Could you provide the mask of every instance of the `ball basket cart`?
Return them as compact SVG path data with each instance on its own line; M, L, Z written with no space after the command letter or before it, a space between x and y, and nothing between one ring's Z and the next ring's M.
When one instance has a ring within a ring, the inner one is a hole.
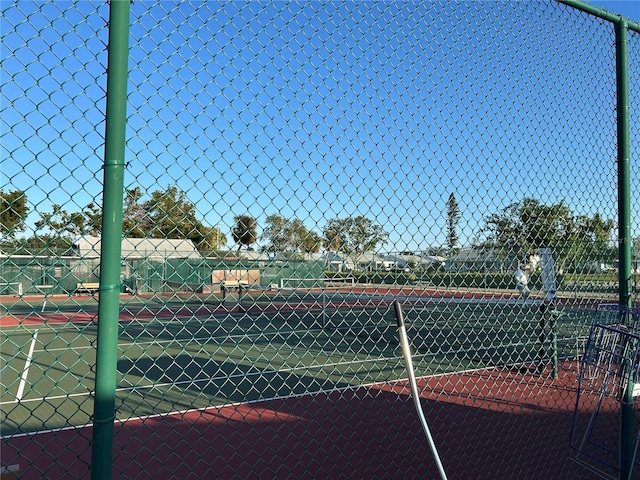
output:
M580 365L577 394L571 432L571 458L600 478L631 479L640 472L640 462L637 453L640 436L640 424L637 413L640 403L640 310L614 304L602 304L597 307Z

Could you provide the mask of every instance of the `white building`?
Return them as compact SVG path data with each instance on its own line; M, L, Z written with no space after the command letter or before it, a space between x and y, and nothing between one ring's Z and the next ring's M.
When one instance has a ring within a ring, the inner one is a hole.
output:
M347 270L353 270L354 266L350 259L344 257L334 252L330 252L320 256L320 261L324 262L326 270L336 272L341 272Z
M394 268L405 270L411 270L417 268L425 270L441 265L445 262L445 258L425 255L426 256L407 254L389 254L383 257L385 261L385 265L387 269Z
M191 240L181 239L126 238L123 238L121 245L121 258L129 260L132 259L142 259L160 261L172 258L183 258L201 259L202 257ZM99 258L101 249L101 237L83 236L78 239L74 245L77 250L79 257L83 259Z
M385 260L380 256L376 254L372 253L364 253L356 255L350 257L351 262L353 265L355 270L362 271L376 271L385 269Z

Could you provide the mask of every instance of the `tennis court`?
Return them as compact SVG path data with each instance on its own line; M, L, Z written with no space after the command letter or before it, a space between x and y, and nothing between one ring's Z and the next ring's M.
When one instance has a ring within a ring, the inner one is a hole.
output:
M591 310L565 310L555 326L560 379L552 378L553 345L549 324L541 345L540 302L513 299L443 298L416 291L390 296L387 289L318 289L262 291L228 294L223 301L221 294L123 297L119 332L116 403L117 446L141 441L139 428L156 424L167 445L186 441L171 426L175 421L192 425L189 437L204 428L212 436L211 427L229 428L228 421L238 429L297 424L303 437L307 420L299 405L310 403L331 415L362 409L395 412L389 419L371 419L380 428L388 422L413 425L416 417L408 402L407 378L391 301L402 301L421 390L433 416L456 422L457 409L471 405L481 418L508 406L510 412L530 412L534 403L570 406L577 370L575 359L591 320ZM5 307L13 324L2 326L2 415L3 455L24 469L28 459L38 465L37 445L60 442L72 444L91 432L96 336L96 299L89 297L70 297L65 299L16 301ZM441 431L448 457L461 454L460 439ZM248 438L236 431L225 448L237 454ZM263 467L268 470L283 460L278 449ZM281 440L282 448L300 442L290 432ZM357 423L354 428L362 434L372 427ZM162 474L164 462L146 469ZM316 430L331 428L315 419ZM518 392L525 380L530 392ZM485 420L478 420L477 427L486 430ZM335 442L331 435L316 442ZM145 452L127 452L136 459ZM29 449L20 447L30 436ZM221 460L215 455L208 469Z
M406 377L391 305L392 298L402 300L408 320L408 333L414 346L418 376L424 376L498 366L520 366L540 361L540 311L538 303L522 304L515 300L431 299L421 296L391 297L350 292L304 290L245 294L241 304L229 296L223 305L219 297L214 300L164 298L160 307L156 298L128 298L122 312L119 334L117 412L120 420L198 408L320 392L398 379ZM95 300L71 298L50 307L54 312L48 317L39 304L12 304L11 315L22 320L19 325L2 327L3 436L87 424L92 411L91 388L93 384L96 340ZM588 328L591 311L567 311L557 322L559 358L574 358ZM542 362L551 361L550 344L545 346Z
M638 106L640 26L634 12L612 12L578 0L539 2L298 2L160 1L62 2L46 1L2 2L2 110L3 184L0 188L0 478L175 479L438 478L438 455L429 443L428 422L449 478L585 478L600 462L613 480L639 474L640 362L640 332L630 332L638 301L640 266L638 223ZM595 308L611 303L614 321L594 344ZM613 376L619 387L607 395L597 391ZM410 346L405 341L398 305L402 305Z

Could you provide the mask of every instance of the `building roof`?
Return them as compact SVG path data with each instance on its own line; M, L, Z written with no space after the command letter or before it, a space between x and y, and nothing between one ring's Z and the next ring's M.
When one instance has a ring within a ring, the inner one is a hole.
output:
M121 245L122 252L120 257L125 258L140 258L162 260L169 258L201 258L200 254L191 240L181 239L127 238L123 238ZM101 237L84 236L79 238L75 244L78 250L78 256L88 258L100 256L101 244Z
M330 252L320 256L319 259L328 263L341 263L345 262L345 258L334 252Z
M237 253L238 258L257 261L267 261L271 260L270 256L267 253L255 251L241 250Z
M466 248L461 250L455 255L449 258L450 261L485 261L490 260L499 259L498 255L492 251L485 251L478 249L470 248Z
M421 256L422 255L402 254L388 254L383 258L387 261L395 262L401 265L412 263L417 265L434 264L443 263L446 259L442 257L431 256L427 255Z
M365 252L351 256L352 261L359 264L366 263L382 263L383 261L382 257L374 253L369 252Z

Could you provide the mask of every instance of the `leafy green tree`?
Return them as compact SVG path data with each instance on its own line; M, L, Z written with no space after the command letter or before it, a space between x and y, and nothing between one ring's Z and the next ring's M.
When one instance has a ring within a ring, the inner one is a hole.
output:
M533 254L540 246L549 246L558 249L564 248L574 233L574 219L569 207L563 202L544 206L539 200L525 198L519 208L518 214L521 227L520 233L524 242L524 249L526 253Z
M51 231L56 235L64 237L66 236L89 235L97 236L101 235L102 215L100 208L94 202L90 202L81 212L70 212L56 204L52 205L52 212L40 212L40 219L35 224L36 229L45 229Z
M298 219L289 220L278 214L267 216L266 224L261 238L267 241L264 250L270 253L301 253L308 254L318 252L322 242L319 234L308 230L302 221Z
M126 189L123 204L123 236L133 238L146 238L148 231L146 229L150 228L150 224L143 206L139 203L143 195L139 186L132 189Z
M574 232L572 236L572 240L565 249L565 253L566 259L565 264L567 268L574 271L592 267L598 264L614 264L618 256L618 250L612 241L612 236L615 225L615 221L602 218L600 214L596 213L593 217L582 215L575 217L574 222Z
M485 247L501 253L503 257L512 257L520 259L528 255L534 254L538 247L557 247L557 243L566 241L564 237L559 236L559 230L569 230L569 220L570 212L564 203L546 206L536 199L526 198L519 202L510 204L504 210L489 215L485 220L485 225L482 232L486 239L481 244Z
M327 253L334 251L338 251L341 249L343 237L340 230L340 226L336 220L330 220L324 228L321 240L324 247Z
M513 203L500 212L493 213L486 218L482 233L485 239L478 242L478 246L492 250L505 258L521 259L536 254L539 247L551 247L557 262L562 268L579 268L589 262L605 261L615 254L609 243L615 223L611 220L605 220L598 213L592 217L585 215L574 215L564 202L548 205L531 198L526 198L519 202Z
M173 186L164 191L153 191L150 199L142 203L142 207L145 213L145 220L148 225L148 236L152 238L173 238L178 239L183 238L192 240L197 244L204 240L199 228L202 224L196 217L196 210L195 205L187 200L186 193Z
M291 226L289 220L278 214L268 215L265 221L265 226L261 238L267 242L264 248L266 252L274 254L289 251L289 247L291 239Z
M304 230L301 230L296 233L297 237L296 241L298 244L301 252L305 254L309 254L318 253L322 245L322 238L318 233L313 231L309 231L305 228Z
M455 196L452 192L449 196L447 203L447 248L450 256L456 255L459 251L458 244L459 240L457 232L457 228L460 218L460 210Z
M331 241L332 246L339 246L339 250L347 254L360 254L366 252L374 251L378 245L387 241L389 234L379 225L375 224L369 219L363 216L358 216L354 217L348 217L341 219L333 219L328 221L323 231L324 240Z
M87 205L83 211L83 214L85 218L84 231L83 233L90 235L97 236L101 236L102 226L102 213L100 208L93 201Z
M40 212L40 220L35 222L35 226L38 231L43 229L51 231L55 235L63 237L80 235L85 232L85 227L86 217L80 212L69 212L56 204L52 204L52 212Z
M2 248L5 253L10 253L16 255L43 255L72 256L78 254L73 247L73 239L69 236L62 236L55 234L42 234L36 235L26 238L15 239L10 242L3 242Z
M135 238L162 238L185 239L191 240L201 252L208 252L219 249L226 244L227 239L218 227L210 227L205 225L198 219L195 205L187 199L186 193L171 185L164 191L159 190L152 192L150 200L142 201L143 195L139 187L126 190L124 199L123 212L123 230L124 236Z
M18 190L6 192L0 189L0 234L6 237L12 237L18 232L25 231L25 222L29 209L26 195L24 191Z
M211 227L201 226L201 233L204 239L202 243L198 247L200 251L207 252L211 252L219 250L226 245L227 239L219 227Z
M248 246L254 244L257 240L257 222L252 216L244 214L246 215L238 215L234 217L234 227L232 231L232 235L234 242L238 244L238 253L243 245Z

